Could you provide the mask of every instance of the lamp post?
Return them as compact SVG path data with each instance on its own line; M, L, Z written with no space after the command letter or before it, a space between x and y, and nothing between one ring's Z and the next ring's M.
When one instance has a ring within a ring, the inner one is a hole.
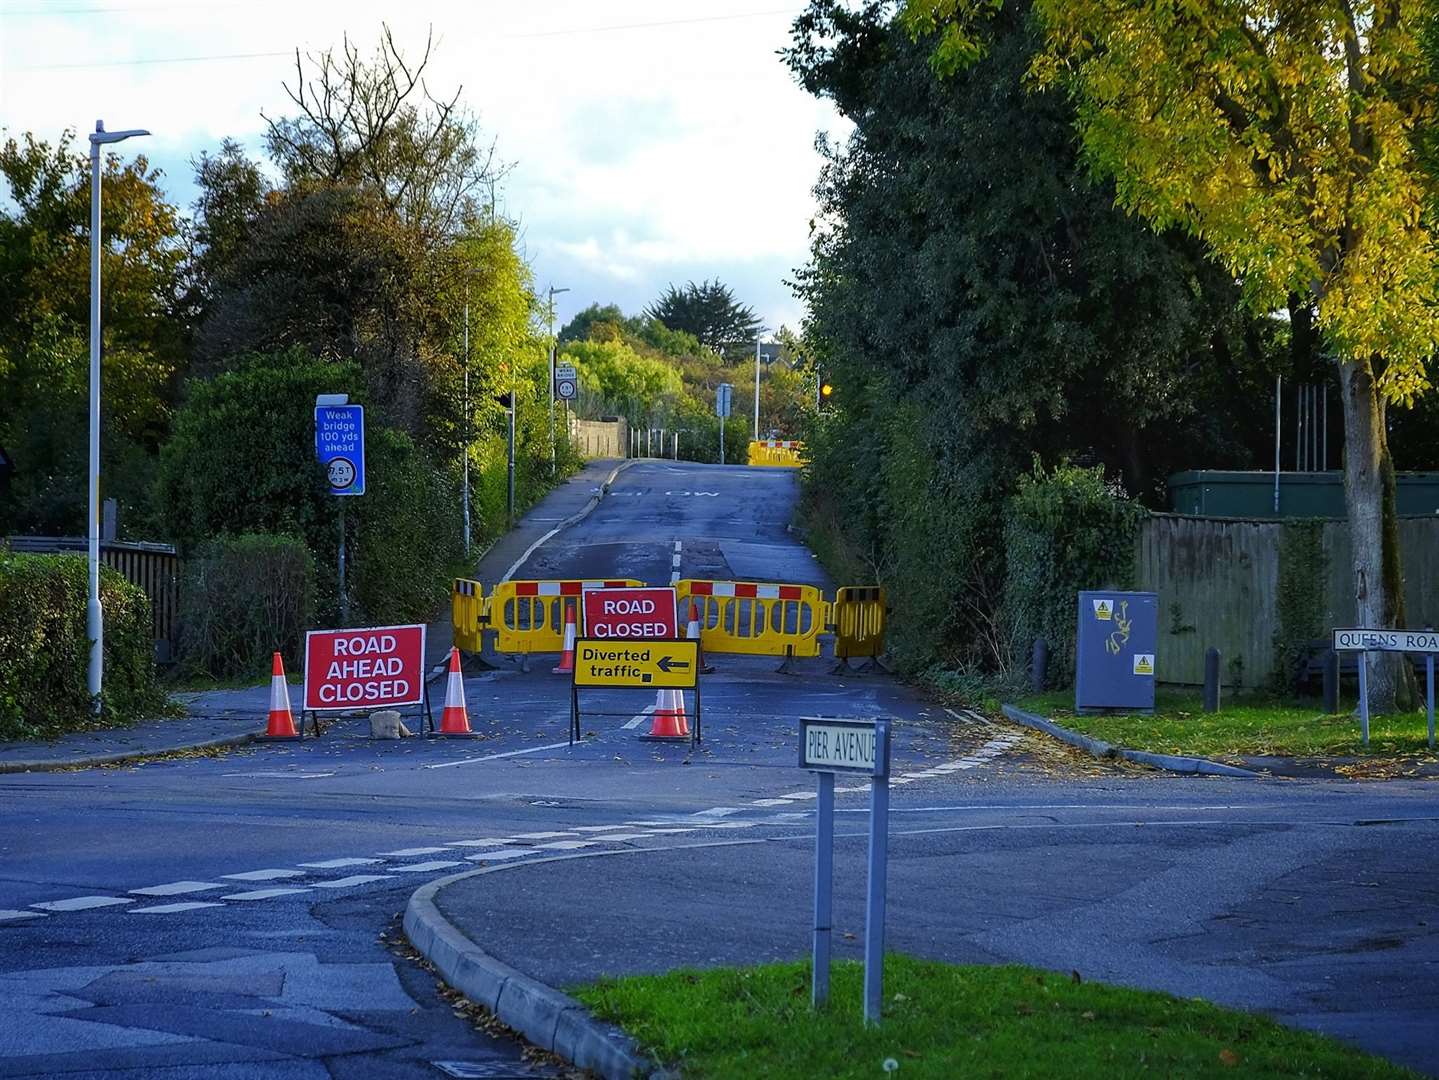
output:
M553 477L556 466L555 397L555 373L557 358L557 344L554 328L555 314L554 297L558 294L570 291L568 287L560 288L549 286L548 294L549 361L548 365L549 381L549 421L551 460L551 473Z
M755 378L754 401L754 432L753 437L757 442L760 437L759 421L760 401L760 375L761 353L761 340L763 333L768 331L770 327L762 326L756 330L755 353Z
M100 379L101 325L100 305L101 269L101 146L120 142L132 137L150 135L147 130L136 129L107 132L102 121L97 120L94 132L89 134L91 175L90 254L90 382L88 512L88 578L87 633L90 643L87 673L87 686L94 714L100 714L103 668L103 616L99 588L99 576Z
M472 440L470 394L470 349L469 340L470 318L470 283L468 275L465 282L464 325L463 330L463 410L462 493L462 512L464 536L464 550L467 560L471 550L470 496L468 455Z

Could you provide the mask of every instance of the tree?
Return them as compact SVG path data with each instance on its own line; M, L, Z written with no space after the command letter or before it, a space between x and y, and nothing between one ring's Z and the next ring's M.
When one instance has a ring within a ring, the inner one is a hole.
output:
M1430 387L1424 366L1439 345L1439 277L1416 134L1434 115L1436 82L1417 40L1420 5L1402 0L1312 0L1278 5L1257 0L1196 0L1179 7L1162 0L1033 0L1045 44L1029 69L1036 85L1064 88L1077 102L1076 126L1086 162L1100 175L1114 177L1118 204L1160 228L1181 227L1196 236L1243 285L1246 299L1257 312L1285 307L1294 295L1313 305L1318 331L1338 367L1346 435L1345 474L1357 615L1362 626L1394 626L1398 562L1397 539L1384 525L1387 406L1408 403ZM995 0L908 0L905 19L915 33L940 32L934 63L950 73L984 52L983 24L1001 4ZM1383 663L1370 689L1381 708L1393 705L1401 664Z
M751 347L762 326L762 321L752 308L738 302L731 289L716 279L696 285L692 280L683 289L671 284L645 312L671 330L687 332L692 335L704 346L719 352L739 352Z

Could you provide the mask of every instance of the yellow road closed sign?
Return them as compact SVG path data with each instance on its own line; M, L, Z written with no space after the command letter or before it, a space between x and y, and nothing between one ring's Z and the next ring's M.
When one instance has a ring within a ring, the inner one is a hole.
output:
M627 641L581 639L576 642L574 686L590 688L646 688L689 689L697 686L699 661L697 641Z

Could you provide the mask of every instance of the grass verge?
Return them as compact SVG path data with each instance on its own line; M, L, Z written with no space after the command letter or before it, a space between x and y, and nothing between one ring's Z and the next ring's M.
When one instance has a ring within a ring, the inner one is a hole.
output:
M623 1027L660 1063L678 1066L686 1080L864 1078L1031 1077L1261 1077L1406 1078L1418 1075L1318 1035L1285 1028L1266 1018L1164 994L1083 982L1079 978L1017 966L957 966L894 954L887 957L883 1025L866 1029L861 1022L862 966L855 961L834 964L830 1007L817 1014L809 1008L809 963L800 962L604 980L572 992L598 1015Z
M1350 714L1324 715L1319 705L1252 694L1224 698L1219 714L1205 714L1200 693L1162 690L1157 693L1155 714L1075 715L1073 691L1059 691L1025 697L1016 702L1019 707L1083 733L1123 747L1154 752L1209 757L1239 757L1263 755L1302 757L1371 757L1405 755L1433 756L1427 745L1427 720L1425 711L1371 717L1371 739L1367 749L1361 743L1358 717Z

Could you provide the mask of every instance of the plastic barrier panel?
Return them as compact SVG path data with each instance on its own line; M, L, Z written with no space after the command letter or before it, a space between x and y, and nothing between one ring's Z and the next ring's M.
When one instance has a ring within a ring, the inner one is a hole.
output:
M453 641L456 647L465 652L479 654L484 644L482 639L484 607L483 586L480 582L467 579L454 579L451 596Z
M676 584L681 612L688 612L688 601L693 600L698 608L702 647L707 652L776 656L815 657L820 655L819 635L824 629L825 600L815 586L683 579Z
M494 586L489 602L490 627L496 631L495 651L503 653L557 653L562 651L565 621L564 604L575 603L578 617L579 598L585 590L599 588L638 587L644 583L631 579L618 580L508 581Z
M751 440L748 445L747 465L754 466L800 468L803 464L803 442L794 440Z
M886 595L881 587L843 587L838 590L831 608L831 627L835 636L834 655L837 660L855 657L877 657L883 654L886 618Z

